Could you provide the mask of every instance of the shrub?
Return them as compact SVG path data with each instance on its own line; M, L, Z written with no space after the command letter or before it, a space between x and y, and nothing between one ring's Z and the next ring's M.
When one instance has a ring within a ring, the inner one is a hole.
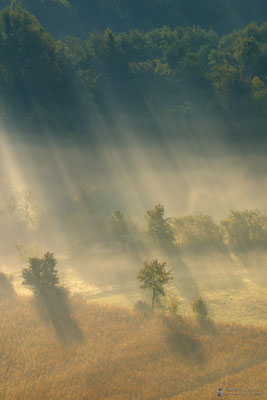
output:
M200 321L201 320L206 320L208 315L207 305L205 301L205 300L200 297L199 297L192 302L192 308L194 313Z

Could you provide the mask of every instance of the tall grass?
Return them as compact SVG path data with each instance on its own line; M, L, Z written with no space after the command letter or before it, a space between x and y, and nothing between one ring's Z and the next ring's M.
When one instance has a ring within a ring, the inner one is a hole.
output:
M264 375L263 367L267 360L266 328L222 323L218 323L211 329L202 329L194 319L176 319L170 316L155 316L145 317L127 309L84 302L77 299L72 300L73 315L83 333L84 340L66 345L59 341L51 324L40 320L32 299L20 296L16 300L0 303L1 322L0 339L0 400L122 400L139 399L145 400L175 398L182 400L192 399L196 389L203 390L203 398L210 399L214 397L204 397L206 387L210 394L217 389L217 383L236 376L238 385L250 370L252 382L254 375L256 385Z

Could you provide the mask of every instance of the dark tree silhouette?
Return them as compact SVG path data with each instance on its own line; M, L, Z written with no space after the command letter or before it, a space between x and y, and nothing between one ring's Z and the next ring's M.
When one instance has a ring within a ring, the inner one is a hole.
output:
M161 263L156 259L149 262L144 262L144 265L138 273L137 278L142 284L140 287L144 289L152 289L152 310L154 309L155 299L160 295L165 296L166 292L164 286L165 285L170 283L174 279L171 275L171 271L165 270L166 262Z
M23 280L22 284L29 287L33 292L37 301L38 308L43 318L48 321L51 321L56 332L60 339L66 342L75 339L82 340L82 335L76 323L72 318L68 298L68 294L67 290L59 286L59 279L55 268L57 261L52 253L48 252L41 258L30 258L28 268L23 269L22 276L24 280Z
M35 257L29 259L29 266L22 271L22 275L23 279L22 285L27 286L33 291L35 295L42 295L46 294L51 293L56 286L60 282L55 267L57 263L56 259L54 257L53 253L48 252L41 258Z

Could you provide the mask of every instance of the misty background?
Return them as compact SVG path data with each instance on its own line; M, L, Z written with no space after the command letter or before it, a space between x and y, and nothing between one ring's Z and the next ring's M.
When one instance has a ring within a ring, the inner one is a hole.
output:
M223 288L241 288L264 284L266 236L266 151L267 47L266 3L262 1L188 1L119 2L49 1L6 1L0 1L0 113L1 121L0 144L0 197L1 271L13 273L16 290L21 291L21 268L27 264L29 257L40 256L49 250L55 254L62 279L74 291L95 294L112 290L137 292L136 274L144 260L157 256L166 261L177 273L177 292L191 300L203 290ZM163 231L158 244L153 238L154 222L170 229L169 244ZM238 247L231 236L236 228L242 245ZM149 209L153 216L149 221Z
M228 217L230 210L261 210L262 214L267 214L264 193L266 185L266 158L259 153L238 152L236 148L230 147L221 140L210 142L195 138L194 146L169 140L162 145L134 142L132 134L131 142L115 146L110 144L80 146L76 144L62 144L52 141L41 144L11 139L2 131L1 140L1 250L1 270L11 276L16 289L19 293L29 293L21 285L21 268L27 265L29 257L39 257L47 251L53 252L57 258L61 280L73 293L85 295L88 299L103 299L107 296L123 296L126 304L134 302L140 297L136 275L145 260L157 257L166 261L174 271L176 282L170 292L181 297L183 303L191 300L204 291L216 294L216 290L252 290L253 284L264 290L266 282L265 270L267 259L265 244L245 249L226 248L218 235L219 244L210 237L208 247L200 242L197 247L187 248L179 244L179 230L175 233L176 249L165 248L163 244L150 243L147 233L148 227L146 218L147 212L160 203L165 207L165 220L188 216L208 215L219 226L220 222ZM119 210L123 219L113 217ZM203 234L200 221L199 238Z

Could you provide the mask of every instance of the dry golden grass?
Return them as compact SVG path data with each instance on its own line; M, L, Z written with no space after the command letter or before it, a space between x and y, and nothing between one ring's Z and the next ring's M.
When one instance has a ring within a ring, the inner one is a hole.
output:
M207 384L202 386L195 390L190 391L181 394L177 396L172 397L171 400L183 400L196 399L198 398L208 400L215 400L215 389L217 390L222 383L223 389L224 394L231 392L227 390L227 388L242 389L238 392L243 394L229 397L231 398L250 399L254 398L255 399L265 400L267 397L267 385L266 381L267 365L267 361L264 362L259 364L259 365L247 368L240 372L232 375L228 375L224 376L221 380L216 381L211 384ZM258 396L255 394L258 393ZM253 392L254 394L250 394ZM244 393L248 393L247 395Z
M238 387L249 376L250 386L262 384L266 378L266 367L267 351L266 328L222 323L210 328L200 328L196 321L188 319L181 321L157 316L145 318L129 310L96 304L88 304L80 300L73 300L73 314L83 332L84 340L67 345L62 344L56 336L52 326L41 321L33 304L33 298L19 297L12 302L0 304L1 318L0 345L0 400L128 400L139 399L145 400L173 398L179 400L194 399L194 390L201 391L203 400L215 398L218 383L227 382Z

